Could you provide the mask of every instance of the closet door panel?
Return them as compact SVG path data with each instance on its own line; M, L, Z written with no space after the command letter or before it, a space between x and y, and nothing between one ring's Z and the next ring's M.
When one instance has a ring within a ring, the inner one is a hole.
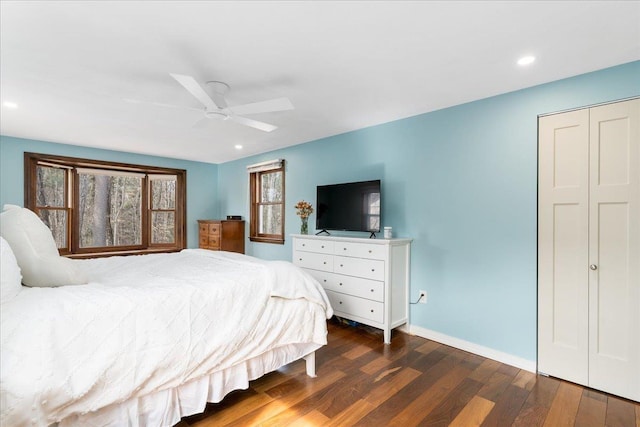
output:
M588 380L588 325L586 321L588 314L588 270L585 264L588 258L588 151L589 113L584 110L540 118L539 158L538 291L539 322L538 335L538 370L547 374L564 378L577 383L586 384Z
M640 205L640 100L634 100L591 108L590 147L590 240L589 263L597 268L590 270L589 343L589 386L640 401Z

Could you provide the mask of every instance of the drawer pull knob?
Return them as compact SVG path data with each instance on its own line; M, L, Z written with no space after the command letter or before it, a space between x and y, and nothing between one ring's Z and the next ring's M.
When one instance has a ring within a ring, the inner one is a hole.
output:
M348 248L344 248L342 249L346 251L347 249Z
M371 292L374 292L374 289L371 289Z
M372 253L372 250L367 251L370 253Z
M372 272L376 271L374 270L376 269L371 269Z
M302 245L303 247L307 245L303 243Z
M299 258L299 261L302 261L302 258Z
M342 286L344 284L340 282L339 285L340 286Z
M375 310L371 309L371 313L375 312L373 311Z
M339 301L339 304L342 304L342 301Z
M324 279L323 280L326 284L326 279Z
M326 246L322 245L321 248L324 248Z
M323 263L325 266L327 264L325 260Z

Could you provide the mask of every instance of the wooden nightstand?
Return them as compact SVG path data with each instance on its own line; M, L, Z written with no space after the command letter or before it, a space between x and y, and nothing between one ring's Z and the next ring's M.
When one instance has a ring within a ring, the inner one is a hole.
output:
M242 253L244 254L245 220L198 220L199 228L199 248L213 250L219 250Z

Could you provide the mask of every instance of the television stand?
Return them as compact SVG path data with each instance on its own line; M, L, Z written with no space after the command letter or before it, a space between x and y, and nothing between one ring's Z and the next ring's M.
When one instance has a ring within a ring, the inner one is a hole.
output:
M324 230L319 231L316 233L314 234L316 235L320 235L324 233L328 236L330 236L330 234L326 229L322 229Z

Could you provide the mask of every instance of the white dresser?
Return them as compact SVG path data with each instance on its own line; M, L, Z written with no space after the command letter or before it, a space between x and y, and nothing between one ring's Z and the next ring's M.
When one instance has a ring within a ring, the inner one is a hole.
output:
M322 284L329 298L336 316L352 320L384 330L384 343L389 344L391 337L391 329L406 323L408 315L408 301L410 250L411 239L377 239L325 236L301 235L293 235L293 263L309 272Z

